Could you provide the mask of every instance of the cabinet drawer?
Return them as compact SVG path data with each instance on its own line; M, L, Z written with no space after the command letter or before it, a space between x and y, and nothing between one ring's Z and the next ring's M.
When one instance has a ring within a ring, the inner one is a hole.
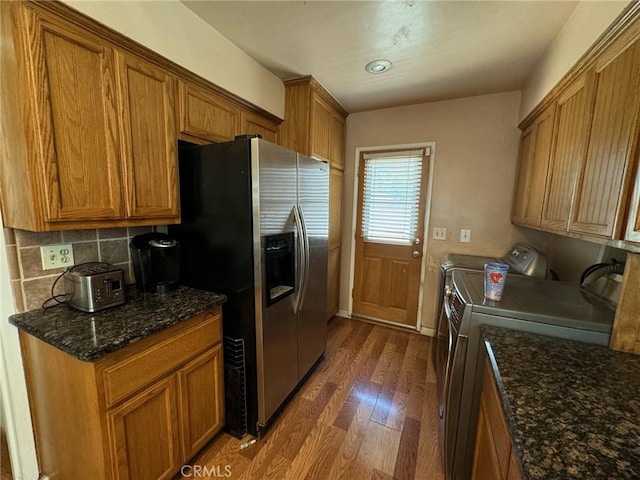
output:
M160 342L111 366L106 367L103 373L105 402L108 407L123 399L154 380L179 367L195 355L221 341L221 316L218 309L214 312L208 311L203 313L190 320L196 323L190 328Z

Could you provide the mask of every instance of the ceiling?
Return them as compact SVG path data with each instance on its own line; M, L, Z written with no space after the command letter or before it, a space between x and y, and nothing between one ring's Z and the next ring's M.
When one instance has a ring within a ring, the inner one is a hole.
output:
M311 74L351 113L388 107L464 97L519 89L579 2L559 0L549 1L427 1L423 0L343 1L310 0L304 1L229 1L181 0L185 5L245 52L282 79ZM394 63L390 71L376 75L365 72L364 65L374 59L385 59Z

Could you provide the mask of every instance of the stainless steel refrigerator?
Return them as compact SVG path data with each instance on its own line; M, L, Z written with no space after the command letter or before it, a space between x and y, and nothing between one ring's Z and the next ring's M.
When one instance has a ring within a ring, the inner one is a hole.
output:
M240 437L246 432L259 436L266 431L281 408L322 357L326 347L326 291L328 224L329 172L327 164L257 138L242 138L232 142L202 146L179 145L181 224L169 227L169 233L181 242L181 284L227 294L228 300L223 307L225 362L225 404L228 432Z

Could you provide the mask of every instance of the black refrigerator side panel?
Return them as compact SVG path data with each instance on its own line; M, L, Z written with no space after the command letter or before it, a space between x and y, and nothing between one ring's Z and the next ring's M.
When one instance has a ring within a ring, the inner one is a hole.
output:
M255 323L253 239L250 152L249 141L238 141L204 146L183 147L179 148L181 215L182 220L180 225L169 226L169 233L181 242L181 281L188 286L226 294L228 298L223 307L223 322L224 336L244 340L246 373L247 421L249 426L256 425L257 384ZM237 377L225 375L225 388L229 398L238 396ZM238 408L227 411L227 422L231 433L237 432L234 412Z

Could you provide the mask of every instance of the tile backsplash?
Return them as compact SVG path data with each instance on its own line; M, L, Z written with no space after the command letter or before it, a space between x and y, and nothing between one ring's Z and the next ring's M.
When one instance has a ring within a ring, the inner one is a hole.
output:
M54 281L65 269L42 270L40 246L63 243L72 244L75 265L85 262L100 261L109 263L124 269L126 284L133 284L135 280L129 250L129 242L133 236L152 231L155 227L130 227L107 229L77 230L58 232L33 232L8 228L4 229L8 260L16 311L21 312L40 308L43 302L51 297L51 291ZM55 294L63 293L63 282L57 284Z

